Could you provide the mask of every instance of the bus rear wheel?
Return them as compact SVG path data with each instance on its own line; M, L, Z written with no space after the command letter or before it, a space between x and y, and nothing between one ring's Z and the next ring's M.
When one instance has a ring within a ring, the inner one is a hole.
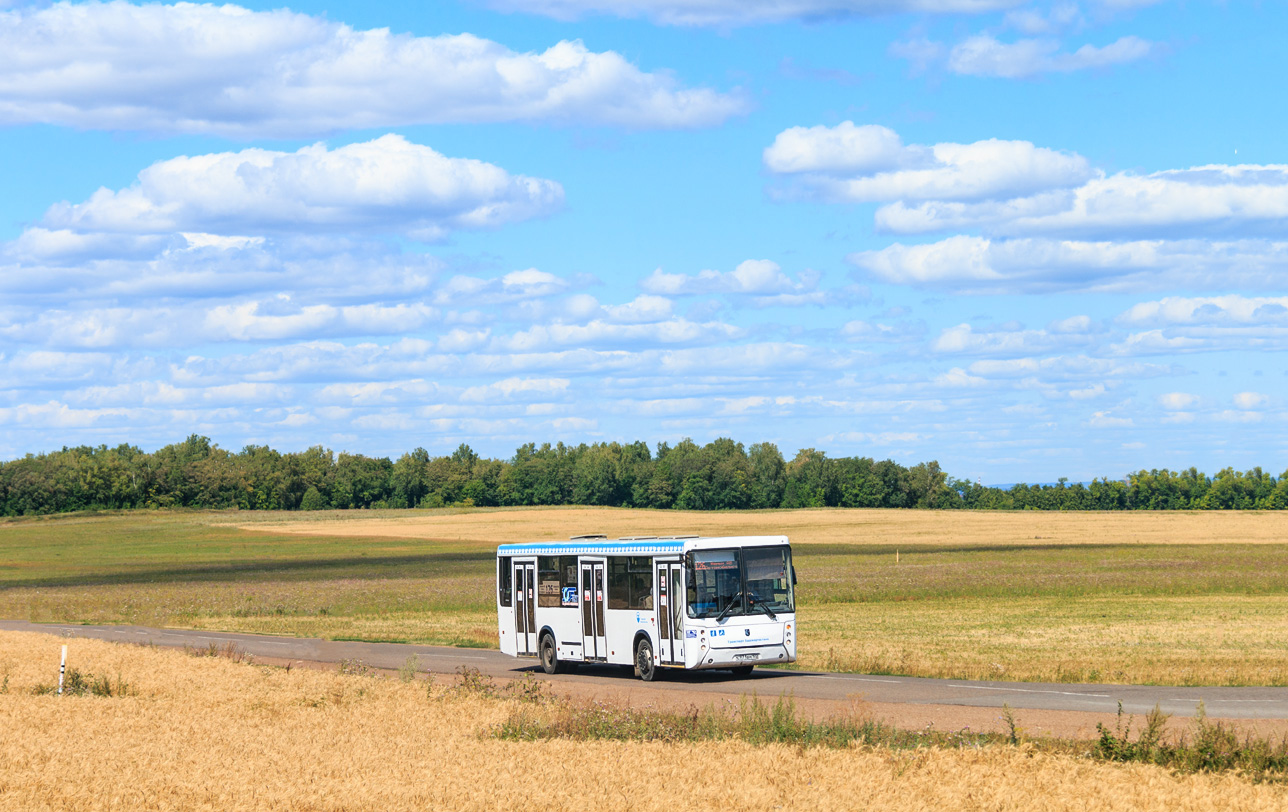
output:
M557 649L553 637L548 634L542 637L541 643L539 648L540 660L543 671L547 674L555 674L564 671L563 664L558 660Z
M641 639L637 647L635 661L635 671L642 681L649 682L655 681L659 677L659 672L654 661L653 649L648 639Z
M738 666L730 669L733 675L737 677L744 677L749 676L753 673L754 667L753 665L746 665L742 666Z

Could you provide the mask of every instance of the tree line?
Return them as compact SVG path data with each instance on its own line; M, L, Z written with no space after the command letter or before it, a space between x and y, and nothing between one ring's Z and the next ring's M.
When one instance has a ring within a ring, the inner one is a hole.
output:
M464 443L448 456L432 456L421 447L393 459L332 451L319 446L288 454L252 444L233 454L204 437L195 435L149 453L131 445L68 448L0 463L0 515L13 516L88 510L180 507L255 510L363 509L462 506L590 505L696 510L822 507L1083 510L1283 509L1288 506L1288 471L1276 478L1256 468L1242 473L1228 468L1211 477L1198 471L1141 470L1121 480L992 487L948 476L934 460L910 466L866 457L831 457L815 449L802 449L789 462L772 442L745 445L724 437L702 446L688 439L651 448L645 443L524 444L507 460L482 458Z

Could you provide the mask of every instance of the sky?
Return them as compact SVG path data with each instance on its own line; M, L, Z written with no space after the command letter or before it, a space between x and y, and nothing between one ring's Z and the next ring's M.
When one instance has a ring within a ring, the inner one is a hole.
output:
M112 2L0 3L0 460L81 444L157 448L197 432L233 451L250 444L395 456L418 447L443 455L465 442L482 455L506 459L524 442L774 442L789 459L801 448L910 463L935 460L953 476L997 483L1118 478L1141 468L1285 468L1288 323L1288 110L1283 103L1283 4L1234 0L502 0L214 5Z

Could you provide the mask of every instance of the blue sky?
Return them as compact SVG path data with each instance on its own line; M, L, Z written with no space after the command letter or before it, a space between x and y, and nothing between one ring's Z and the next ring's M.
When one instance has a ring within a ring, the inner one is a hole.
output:
M1281 91L1285 13L1278 3L1124 0L466 0L432 3L226 4L0 3L0 442L2 459L69 445L130 442L148 450L198 432L233 450L252 444L396 455L418 446L444 454L462 442L502 458L527 441L734 439L912 462L935 459L953 475L997 482L1116 477L1141 468L1284 468L1288 151Z

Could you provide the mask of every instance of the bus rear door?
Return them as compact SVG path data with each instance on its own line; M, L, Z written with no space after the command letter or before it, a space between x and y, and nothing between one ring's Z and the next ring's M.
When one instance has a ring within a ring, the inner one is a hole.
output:
M583 652L586 660L605 660L608 654L606 642L605 623L605 565L603 561L588 561L582 560L581 565L580 589L582 612Z

